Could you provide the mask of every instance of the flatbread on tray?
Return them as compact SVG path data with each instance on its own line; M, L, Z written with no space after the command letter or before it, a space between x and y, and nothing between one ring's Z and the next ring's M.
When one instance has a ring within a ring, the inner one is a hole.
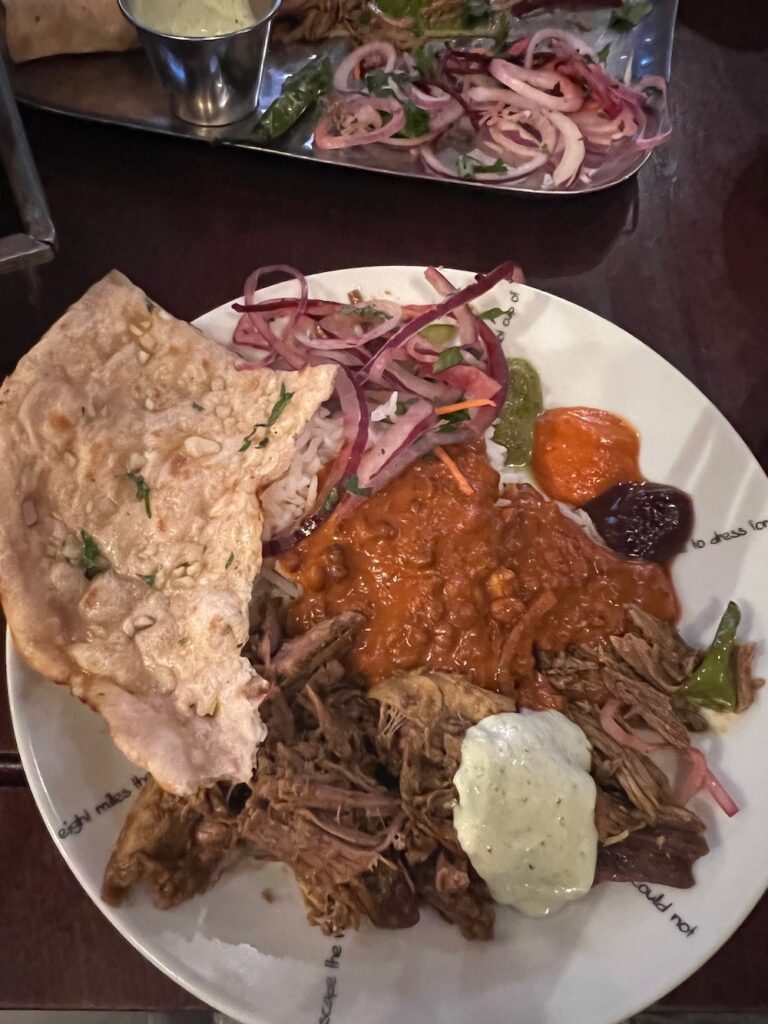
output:
M123 15L116 0L1 0L5 11L6 40L11 58L17 63L54 55L126 50L139 46L137 32Z
M237 372L233 354L158 308L122 275L114 272L88 291L22 360L0 391L0 596L17 648L34 668L56 682L70 685L75 694L104 716L116 745L172 793L187 794L216 778L247 779L264 729L257 709L266 685L239 652L248 635L248 609L253 581L261 566L262 515L257 493L289 468L298 433L333 388L334 368L326 366L285 373L266 369Z

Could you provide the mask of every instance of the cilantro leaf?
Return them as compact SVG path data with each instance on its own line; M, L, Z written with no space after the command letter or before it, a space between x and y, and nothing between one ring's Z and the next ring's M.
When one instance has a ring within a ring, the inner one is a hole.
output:
M463 155L458 158L456 166L457 172L461 178L471 178L479 174L505 174L508 168L499 158L491 164L482 164L477 160L467 155Z
M409 101L402 104L405 115L405 123L399 132L396 133L395 138L417 138L428 133L430 128L430 123L429 116L426 110Z
M148 518L152 518L151 503L151 488L146 482L141 474L136 472L130 472L126 474L136 486L136 499L144 502L145 511Z
M281 387L280 394L271 411L265 423L259 422L254 424L250 431L243 439L239 452L244 452L250 448L253 442L254 435L258 429L263 427L270 428L275 424L294 395L286 390L284 383L281 383ZM269 442L269 438L265 437L258 442L256 448L265 448Z
M605 64L608 57L611 48L611 44L607 43L596 54L597 58L600 63Z
M404 72L387 71L383 68L376 68L365 75L365 85L368 92L374 95L384 97L397 97L392 87L393 83L401 88L411 82L411 78Z
M192 408L196 410L201 412L204 411L204 407L197 402L196 401L192 401Z
M339 312L348 315L357 315L362 317L384 319L391 319L391 316L373 305L371 302L365 305L356 305L352 304L340 306Z
M94 537L86 531L81 528L80 535L82 546L82 553L80 559L80 568L82 568L87 579L91 579L96 575L107 570L109 566Z
M442 414L440 418L444 423L438 428L438 432L446 432L453 429L456 424L470 420L470 414L468 410L464 409Z
M280 395L273 407L269 415L266 426L271 428L276 422L294 395L294 393L288 392L285 387L284 383L281 383Z
M396 401L395 412L396 416L402 416L407 412L408 406L405 402L401 401Z
M225 564L225 569L228 570L233 564L235 559L234 552L230 552Z
M342 486L349 492L358 496L365 497L369 497L373 490L369 487L359 487L358 476L354 474L344 480Z
M433 365L433 372L440 372L465 362L459 347L454 346L446 349L442 352Z
M145 575L141 574L137 574L138 578L147 586L151 588L155 586L156 578L156 574L149 574Z
M644 18L650 13L653 7L651 0L639 0L635 3L630 0L624 0L620 7L612 12L608 27L620 32L631 31Z

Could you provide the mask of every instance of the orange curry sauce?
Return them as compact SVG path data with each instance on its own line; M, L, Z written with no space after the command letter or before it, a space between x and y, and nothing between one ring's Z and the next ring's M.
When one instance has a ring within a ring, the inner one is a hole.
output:
M488 464L484 452L471 446L455 446L449 452L475 491L470 497L462 494L446 467L431 455L420 459L378 494L357 504L351 511L334 513L322 527L282 557L281 568L303 586L303 594L289 609L289 629L294 633L304 632L312 623L345 610L360 610L369 619L350 663L373 681L398 670L424 666L461 673L480 686L506 692L518 691L523 705L558 707L559 699L534 672L533 646L554 651L601 637L624 627L626 606L634 604L665 620L674 620L679 612L675 593L666 571L657 565L627 561L595 543L553 503L525 484L506 488L504 507L498 507L498 475Z

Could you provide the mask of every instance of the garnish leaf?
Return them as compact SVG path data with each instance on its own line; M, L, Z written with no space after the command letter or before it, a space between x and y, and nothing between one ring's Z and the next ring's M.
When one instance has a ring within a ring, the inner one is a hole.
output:
M396 401L395 412L396 416L402 416L407 412L408 406L404 401Z
M452 429L453 425L470 420L470 414L468 410L464 409L442 414L439 417L443 422L438 431L443 432Z
M235 559L234 552L230 552L230 553L225 564L225 569L228 570L233 564Z
M365 85L368 92L374 95L384 97L397 97L392 87L392 83L402 88L411 82L411 78L404 72L387 71L383 68L376 68L365 75Z
M624 0L620 7L612 12L608 27L620 32L631 31L644 18L650 13L653 7L651 0L639 0L635 3L630 0Z
M80 567L82 568L87 579L91 579L96 575L107 570L109 567L107 562L100 549L98 544L92 535L81 528L80 535L82 546L82 553L80 559Z
M599 62L605 64L611 49L611 44L607 43L598 51L596 55Z
M454 366L465 363L460 348L456 346L447 349L442 352L433 365L434 372L440 372L448 369Z
M502 174L506 173L508 169L506 164L502 160L498 159L491 164L483 164L469 155L462 155L457 160L456 167L458 175L462 178L471 178L479 174Z
M430 122L428 112L412 102L408 101L402 104L405 115L405 123L403 127L394 137L397 138L417 138L428 133L430 129Z
M192 401L192 408L196 410L201 412L204 411L204 407L197 402L196 401Z
M271 428L276 422L294 395L294 393L288 392L285 387L284 383L281 383L280 395L273 407L269 415L266 426Z
M241 446L238 452L244 452L250 448L253 442L254 435L258 429L263 427L270 428L275 424L294 395L295 394L286 390L284 383L281 383L281 387L280 394L271 411L266 422L255 423L248 434L244 438ZM269 443L269 438L265 437L259 441L256 447L263 448Z
M369 487L360 487L359 484L357 475L353 474L344 480L342 486L349 492L358 496L365 497L369 497L373 490Z
M137 574L138 578L147 586L151 588L155 586L156 578L156 574Z
M341 306L338 312L348 315L357 315L362 317L384 319L391 319L390 315L379 309L369 302L367 305L358 305L350 304Z
M136 486L136 499L144 502L145 511L148 518L152 518L151 503L151 488L146 482L141 474L136 472L130 472L126 474Z

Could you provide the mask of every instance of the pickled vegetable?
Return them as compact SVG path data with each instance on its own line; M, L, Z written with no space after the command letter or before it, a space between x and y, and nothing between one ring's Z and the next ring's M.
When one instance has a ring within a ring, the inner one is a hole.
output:
M532 464L539 486L550 498L578 506L590 501L617 483L638 482L642 480L638 464L639 438L633 427L619 416L604 410L581 407L567 407L549 410L539 417L536 423Z
M521 358L508 359L509 373L509 389L496 426L494 430L493 440L507 450L506 464L510 466L523 466L530 463L533 451L535 426L536 420L543 408L540 378L534 367L527 361Z
M254 132L254 138L262 144L280 137L288 132L299 119L318 99L329 91L332 85L332 68L328 55L321 57L313 57L299 70L285 80L281 93L273 102L263 115Z
M667 562L684 548L691 535L693 524L693 505L690 497L676 488L656 483L624 483L613 486L596 498L584 504L583 508L591 518L598 532L611 549L628 557L657 562Z
M678 692L694 703L704 707L719 711L737 711L737 690L734 666L734 652L737 631L740 620L740 608L733 602L729 602L719 624L712 644L698 668L694 673L683 685Z

